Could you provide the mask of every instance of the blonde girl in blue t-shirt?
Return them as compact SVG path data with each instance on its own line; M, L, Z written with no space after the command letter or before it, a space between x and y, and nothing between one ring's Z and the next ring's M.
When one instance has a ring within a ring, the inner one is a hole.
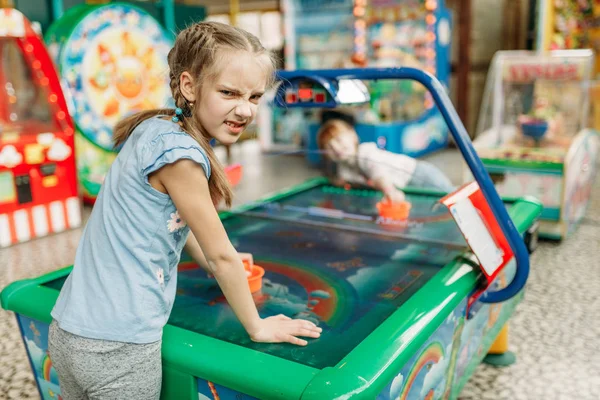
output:
M226 176L209 143L212 138L224 144L234 144L254 117L262 95L273 82L274 61L256 37L240 29L214 22L197 23L180 32L168 56L171 90L177 108L146 111L130 117L118 124L114 133L115 144L122 147L105 180L77 250L73 270L66 281L53 310L49 336L49 352L59 376L63 399L158 399L161 386L161 337L175 298L177 266L181 250L185 249L202 267L214 275L230 305L253 341L260 342L287 342L298 345L308 344L299 337L318 338L322 329L311 322L280 316L261 318L252 299L241 259L229 240L215 207L221 202L231 205L232 195Z

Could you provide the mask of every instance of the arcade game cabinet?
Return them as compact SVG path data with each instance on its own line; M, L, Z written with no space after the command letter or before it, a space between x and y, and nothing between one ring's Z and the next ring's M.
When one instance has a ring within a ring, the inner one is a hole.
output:
M29 21L17 10L10 8L0 9L0 248L80 226L82 222L75 167L74 146L74 129L54 66L41 38L34 32Z
M594 62L593 52L589 50L563 50L544 54L522 51L502 51L495 55L487 83L474 146L495 183L498 191L502 196L517 197L531 195L541 200L544 206L540 223L540 237L552 239L562 239L570 234L585 214L596 173L600 147L600 137L597 131L588 128L589 90ZM465 181L471 180L470 173L466 170Z
M407 0L395 0L383 2L355 0L334 1L288 0L284 11L286 22L286 69L346 68L352 66L380 68L411 67L420 69L432 74L447 88L450 70L449 54L451 21L450 14L443 1ZM427 90L415 81L369 81L370 103L349 110L357 121L356 129L361 142L375 142L382 149L417 157L439 150L447 145L449 135L445 122ZM274 115L272 124L265 123L261 128L261 141L266 149L286 149L286 143L297 146L301 141L307 150L306 157L309 163L318 164L322 161L315 138L320 125L319 112L313 111L274 108L270 111Z

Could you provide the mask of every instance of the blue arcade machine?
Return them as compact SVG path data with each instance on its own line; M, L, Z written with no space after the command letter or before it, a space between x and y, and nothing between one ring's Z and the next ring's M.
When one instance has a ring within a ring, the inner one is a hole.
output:
M450 48L451 28L450 15L443 0L328 0L287 0L283 3L286 23L286 40L285 57L287 70L302 69L345 68L352 66L384 68L397 67L411 67L423 70L437 78L447 91L450 72ZM429 92L419 82L378 80L365 82L370 93L370 103L352 112L361 142L376 142L379 147L386 150L418 157L446 147L449 135L446 125ZM320 113L286 108L273 110L273 126L270 143L274 144L287 141L305 147L307 160L314 165L321 163L321 156L318 151L316 137L320 124Z

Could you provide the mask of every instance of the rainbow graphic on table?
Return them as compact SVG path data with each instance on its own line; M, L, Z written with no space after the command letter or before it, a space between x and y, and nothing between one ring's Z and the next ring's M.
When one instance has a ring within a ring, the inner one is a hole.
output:
M311 311L318 316L330 326L336 326L341 323L350 319L353 308L347 306L348 300L356 296L351 285L347 281L325 273L326 269L313 268L309 269L286 262L285 264L276 262L264 261L261 260L256 263L262 266L266 271L284 276L294 280L307 291L309 304L314 301L314 306L311 306Z
M58 376L56 371L53 367L52 362L48 353L46 353L42 360L42 375L43 379L49 382L53 383L57 385L59 384L58 380Z
M427 346L417 358L412 368L409 372L400 396L399 400L406 400L415 381L420 372L424 369L439 362L444 356L444 351L440 342L433 342Z
M267 278L270 273L281 275L293 280L303 287L308 295L309 309L330 326L336 326L350 320L353 309L346 304L353 304L348 300L357 297L355 290L347 280L336 277L334 273L328 274L327 269L313 268L308 268L286 262L255 260L255 264L265 268ZM178 272L194 270L200 268L197 264L192 261L179 262Z

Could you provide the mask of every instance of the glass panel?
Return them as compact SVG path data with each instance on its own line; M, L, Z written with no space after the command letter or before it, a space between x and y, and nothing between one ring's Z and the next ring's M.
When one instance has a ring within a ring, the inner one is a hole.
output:
M46 130L51 129L56 129L48 101L48 92L47 87L41 86L38 80L34 79L30 65L26 61L22 52L15 39L9 38L0 38L0 60L3 79L0 91L0 100L7 105L4 115L0 115L3 131L32 123L43 124ZM39 133L39 130L31 131L27 129L24 133Z

